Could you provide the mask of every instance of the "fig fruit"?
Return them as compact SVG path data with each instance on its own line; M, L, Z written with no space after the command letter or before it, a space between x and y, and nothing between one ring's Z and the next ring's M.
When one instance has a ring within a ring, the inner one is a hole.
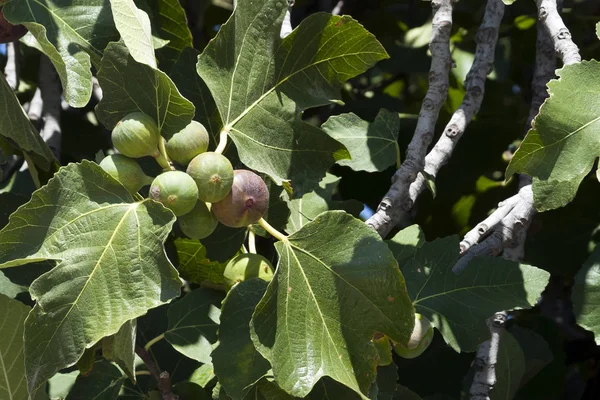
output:
M121 154L114 154L106 157L99 164L102 169L123 185L131 192L138 192L143 186L151 184L152 178L146 175L136 161Z
M227 158L220 154L212 152L205 152L193 158L187 168L187 172L194 180L198 187L200 200L206 202L213 203L222 200L230 192L234 178L233 167Z
M411 359L419 356L428 348L432 341L434 334L433 327L428 319L421 314L415 313L415 325L407 346L403 346L398 343L394 344L394 350L396 354L405 359Z
M218 224L218 221L208 208L207 204L202 201L197 201L195 207L189 212L178 218L179 225L183 233L190 238L195 239L203 239L209 236L216 228Z
M243 227L255 223L261 219L267 211L269 203L269 194L267 186L261 178L256 174L247 170L235 170L234 175L233 184L230 193L222 200L213 204L212 211L219 221L225 225L231 227Z
M197 121L193 121L182 130L173 135L167 142L165 146L167 153L171 159L182 165L186 165L196 156L207 151L209 143L209 134L203 125Z
M22 25L14 25L6 20L3 14L2 6L0 5L0 43L6 43L16 41L26 34L28 30ZM0 4L5 3L2 1L0 1Z
M137 158L147 156L156 156L159 152L158 147L160 136L158 128L154 120L146 114L139 112L134 112L129 114L117 123L112 132L112 139L114 147L121 153L126 156L133 158Z
M172 210L176 216L181 216L191 211L196 205L198 197L198 189L193 179L188 175L181 171L167 171L157 176L152 183L149 192L149 197L160 202L166 207Z
M241 254L233 258L226 266L224 272L224 282L228 289L237 283L249 279L257 277L265 281L270 282L273 276L273 269L271 263L264 257L262 255L250 253Z

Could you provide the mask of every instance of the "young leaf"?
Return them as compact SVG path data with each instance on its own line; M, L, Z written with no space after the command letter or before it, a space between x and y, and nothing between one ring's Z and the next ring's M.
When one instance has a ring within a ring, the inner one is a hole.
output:
M203 363L211 363L210 354L212 350L212 346L217 340L217 332L220 315L220 306L223 299L223 295L210 289L201 288L193 291L185 296L180 300L170 305L168 312L168 329L165 333L165 339L178 351L188 357Z
M229 20L221 28L215 39L210 42L198 60L198 72L211 91L223 120L224 128L236 144L241 161L249 167L267 174L279 185L289 180L298 196L310 191L334 162L348 156L346 149L318 128L301 121L297 113L303 109L329 103L339 97L339 87L346 80L363 72L376 62L387 57L387 53L371 34L350 17L319 13L309 16L285 39L280 39L280 27L288 6L285 1L277 0L240 1Z
M406 280L408 289L416 311L427 317L443 336L445 341L456 351L475 351L478 345L489 337L489 331L485 320L498 311L532 307L537 302L549 279L549 273L537 268L508 261L500 258L482 257L473 260L465 271L458 275L453 273L452 268L459 258L459 242L457 237L453 236L427 243L418 249L413 259L401 267Z
M321 181L316 189L312 192L306 194L298 199L290 199L286 192L282 195L289 208L290 214L285 229L290 234L295 232L314 219L323 212L336 209L343 210L353 215L358 215L363 207L361 203L355 200L339 201L334 201L333 196L339 184L341 178L326 172L326 176Z
M146 0L147 8L142 4L137 5L148 12L153 30L159 37L168 41L165 46L158 51L156 55L159 61L160 68L164 71L170 71L173 65L179 57L182 51L192 50L193 45L192 36L188 25L185 11L178 0ZM190 78L194 79L197 74L193 70L190 74ZM197 59L195 56L194 65Z
M572 291L572 297L574 309L578 324L584 328L591 331L595 334L596 343L600 343L600 310L597 308L600 300L600 246L597 246L593 252L574 278L574 283Z
M264 376L270 368L269 362L260 355L251 340L249 324L255 308L265 293L267 283L261 279L250 279L235 285L228 293L222 307L221 324L219 328L219 344L212 354L215 373L222 386L230 397L234 399L242 399L250 386Z
M157 68L156 58L155 58L151 28L150 20L147 13L137 8L133 0L110 0L112 13L115 25L121 36L125 45L129 51L133 59L139 63L145 64L155 69Z
M144 314L151 308L166 303L178 295L181 283L175 270L165 254L163 244L175 220L174 215L160 204L148 199L136 202L125 188L94 163L85 161L63 167L44 187L33 193L31 200L11 216L9 223L0 233L0 268L12 267L42 260L54 260L58 265L38 278L30 286L31 297L38 302L27 318L25 326L25 359L28 385L31 393L60 369L74 364L87 348L106 336L116 333L125 322Z
M124 323L116 334L106 337L102 339L102 354L105 359L116 362L125 372L132 382L136 382L135 371L135 348L137 328L137 323L135 319Z
M28 399L27 382L23 378L25 374L23 354L23 339L24 321L31 308L15 300L13 300L1 294L0 295L0 308L3 314L2 321L0 325L0 335L3 339L0 342L0 398L5 399Z
M348 113L330 117L322 126L323 130L346 146L350 153L351 159L339 160L338 164L349 167L356 171L380 172L399 162L399 147L397 141L400 128L400 119L398 113L382 109L372 123L363 120L353 113Z
M544 103L530 130L509 164L506 174L508 178L515 173L524 173L539 179L533 183L535 205L538 210L544 211L564 206L573 199L582 180L591 170L600 153L600 82L597 78L600 74L600 62L592 60L566 66L557 70L558 80L553 80L548 83L550 96Z
M36 39L41 49L50 59L54 65L60 77L64 90L65 99L72 107L84 107L89 101L92 91L92 74L90 70L91 66L99 67L103 50L110 41L118 40L119 34L115 28L108 0L55 0L50 3L36 0L13 0L6 3L3 8L4 15L12 24L24 24Z
M103 98L97 106L96 110L98 117L107 128L112 129L120 119L131 112L140 111L152 117L157 123L162 135L168 139L190 123L194 115L195 109L193 104L182 96L175 85L165 73L147 65L136 62L128 52L126 47L120 43L110 43L106 48L98 78L103 91Z
M52 164L56 162L55 157L25 113L17 98L8 84L3 74L0 74L0 108L2 111L0 114L0 136L11 140L23 152L30 154L36 165L49 172Z
M413 327L414 312L406 291L404 280L392 255L379 235L360 221L341 211L331 211L322 214L284 241L275 244L280 257L276 274L265 295L257 307L251 322L252 338L259 352L271 362L276 381L286 392L299 397L307 395L320 378L328 376L352 389L363 397L373 382L378 362L378 354L371 340L378 331L401 343L407 343Z

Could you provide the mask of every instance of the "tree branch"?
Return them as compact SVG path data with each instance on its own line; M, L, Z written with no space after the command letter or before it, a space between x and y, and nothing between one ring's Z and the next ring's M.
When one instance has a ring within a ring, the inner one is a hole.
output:
M163 400L178 400L180 397L172 392L170 376L167 371L160 372L160 371L149 352L142 347L136 345L135 351L142 360L148 369L148 370L157 382L160 393Z
M331 10L332 15L338 15L342 14L342 10L344 6L344 0L339 0L332 10L332 12Z
M19 84L19 41L12 42L6 43L6 51L7 61L5 67L4 72L6 76L6 80L9 85L13 91L17 91Z
M48 57L42 54L39 75L39 85L43 107L42 108L43 127L40 132L43 139L48 145L58 159L60 159L60 153L62 137L62 133L60 124L61 102L61 84L57 73Z
M376 213L366 222L384 238L394 227L403 213L411 209L414 202L409 198L409 186L423 169L425 164L425 155L434 135L435 125L441 108L447 96L448 90L448 76L452 61L449 46L449 39L452 23L453 0L432 0L433 17L431 38L429 47L432 57L431 65L429 73L429 88L422 104L416 128L412 139L408 146L405 160L395 174L392 180L392 185L380 204Z
M577 45L572 41L570 32L564 23L558 12L557 0L536 0L538 11L538 17L545 27L551 37L556 53L561 59L564 65L568 65L582 61Z
M496 366L498 359L499 347L501 338L506 329L504 327L506 322L507 316L506 312L499 312L487 321L491 336L491 339L481 344L478 350L474 363L475 372L469 394L471 400L490 400L490 392L494 387L496 383Z
M294 0L288 0L288 9L284 17L284 19L281 27L280 36L282 39L289 35L292 31L293 29L291 23L291 14L292 8L294 4Z

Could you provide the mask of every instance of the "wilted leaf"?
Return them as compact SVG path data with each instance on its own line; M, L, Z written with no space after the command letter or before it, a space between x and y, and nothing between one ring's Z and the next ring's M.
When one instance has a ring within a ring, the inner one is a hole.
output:
M51 1L27 0L14 0L6 3L3 9L4 16L12 23L25 25L38 42L40 48L50 59L54 65L60 77L64 90L63 94L68 103L74 107L84 107L89 101L92 91L92 74L90 69L92 65L99 68L103 50L110 41L118 40L119 34L114 25L109 0L55 0Z
M54 260L58 265L38 278L30 286L31 297L38 302L26 320L25 331L27 378L30 390L34 390L60 369L74 364L87 348L106 336L116 333L125 322L144 314L151 308L164 304L179 294L180 281L176 271L165 255L163 244L175 219L171 212L158 203L148 199L136 202L125 188L94 163L85 161L63 167L48 184L33 194L31 200L11 216L9 224L0 232L0 269L45 260Z
M597 78L600 74L600 62L593 60L565 66L556 72L560 79L548 82L550 98L545 101L533 123L533 128L530 130L509 164L506 174L508 178L515 173L525 173L535 178L533 188L535 205L538 210L544 211L564 206L574 198L582 180L591 170L595 161L600 155L600 82Z
M346 149L319 129L302 121L297 114L303 109L329 103L339 97L339 87L346 80L359 74L387 55L382 46L366 30L350 17L319 13L309 16L285 39L280 39L280 28L288 3L278 0L241 1L231 17L205 49L198 61L198 72L211 91L223 120L225 130L236 144L241 161L249 167L267 174L279 185L289 180L298 197L311 190L334 162L348 156Z
M251 323L252 338L257 348L271 363L276 381L282 389L295 396L306 396L321 377L328 376L359 393L366 393L375 378L378 361L378 354L371 340L375 332L381 332L397 342L406 343L413 328L413 310L405 288L404 280L392 255L378 234L361 221L343 212L333 211L324 213L282 242L275 244L280 257L276 274L265 295L257 307Z
M398 113L382 109L372 123L362 119L353 113L342 114L330 117L322 126L323 130L346 146L350 153L351 159L338 161L339 165L347 166L357 171L377 172L382 171L399 162L400 151L397 141L400 128L400 119Z
M235 399L242 399L246 393L249 386L253 384L266 374L270 367L269 362L261 356L252 343L249 324L255 308L265 293L267 283L261 279L251 279L237 284L229 291L222 308L221 323L219 330L219 344L212 354L214 369L219 381L229 396Z
M103 91L103 97L96 109L98 117L107 128L112 129L120 119L131 112L140 111L152 117L157 123L162 135L167 139L188 125L194 115L194 105L180 94L176 86L165 73L147 65L136 62L121 43L110 43L106 49L98 76L99 81Z
M217 341L217 330L219 325L220 307L223 295L210 289L201 288L190 292L180 300L169 306L168 313L168 329L164 335L166 340L178 351L188 357L203 363L210 363L213 344Z
M489 338L489 330L485 321L498 311L532 307L540 297L549 279L549 273L537 268L508 261L501 258L485 257L475 258L461 274L457 275L452 272L452 267L456 264L459 254L459 242L457 237L453 236L427 243L418 249L413 259L406 263L402 269L416 311L427 317L442 334L446 342L457 351L475 351L478 345Z
M10 400L28 400L27 382L24 378L25 374L23 351L24 346L23 339L24 322L27 315L31 308L17 301L0 294L0 307L3 316L0 325L0 362L0 398Z

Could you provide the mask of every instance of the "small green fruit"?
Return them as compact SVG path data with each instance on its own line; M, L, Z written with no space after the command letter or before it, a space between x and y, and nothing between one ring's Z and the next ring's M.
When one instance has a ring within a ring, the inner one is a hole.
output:
M182 165L186 165L196 156L206 151L209 144L209 134L203 125L197 121L193 121L179 132L173 135L167 142L165 146L167 153L171 159Z
M220 154L212 152L205 152L193 158L187 168L187 172L194 180L198 187L200 200L206 202L213 203L222 200L230 192L233 181L233 167L227 158Z
M142 187L151 183L152 179L145 174L137 162L121 154L115 154L105 157L99 164L102 169L117 180L131 192L138 192Z
M231 227L243 227L255 223L261 219L267 211L269 203L269 193L266 185L262 179L256 174L247 170L235 170L233 184L230 193L222 200L213 204L212 211L219 221L225 225Z
M433 327L428 319L421 314L415 313L415 325L407 346L407 348L399 344L394 344L394 350L401 358L410 359L415 358L419 356L428 348L432 341L434 334Z
M185 173L180 171L167 171L157 176L152 183L149 192L149 197L160 202L166 207L172 210L176 216L181 216L191 211L196 204L198 197L198 189L193 179Z
M209 236L216 228L218 224L218 220L216 218L211 212L206 204L206 203L198 200L193 210L185 214L178 218L179 225L184 234L190 238L195 239L203 239Z
M133 112L124 117L114 128L112 132L112 139L114 147L121 153L126 156L133 158L137 158L147 156L153 156L159 153L158 146L160 135L158 128L154 120L146 114L139 112Z
M264 257L262 255L250 253L246 253L237 256L230 261L225 268L224 273L224 282L227 287L230 288L237 283L248 279L257 277L265 281L270 282L273 276L273 268L270 262Z

